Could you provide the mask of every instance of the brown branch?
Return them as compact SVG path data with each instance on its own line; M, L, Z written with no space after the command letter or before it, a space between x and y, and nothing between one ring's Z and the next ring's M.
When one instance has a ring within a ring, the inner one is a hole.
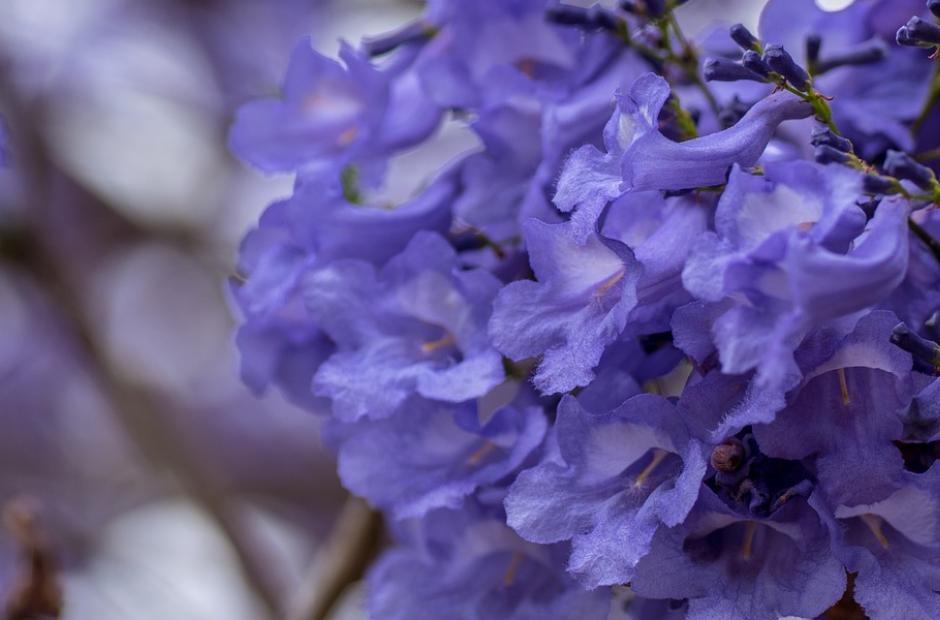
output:
M288 620L326 620L349 585L360 579L376 554L382 539L382 518L362 500L351 496L344 506L323 548L314 559L289 609Z
M63 608L63 593L59 578L58 567L52 549L43 532L40 524L39 511L35 503L25 498L10 500L4 510L4 522L20 550L19 568L14 584L6 600L3 611L3 620L33 620L40 617L60 618Z

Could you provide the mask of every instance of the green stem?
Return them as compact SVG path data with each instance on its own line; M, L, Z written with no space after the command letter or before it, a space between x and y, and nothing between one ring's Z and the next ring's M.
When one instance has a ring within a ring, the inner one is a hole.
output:
M659 71L664 59L657 54L653 49L645 45L634 40L630 34L627 22L623 21L620 26L618 34L627 46L635 50L654 70Z
M919 153L914 155L915 159L921 162L927 162L935 160L940 159L940 147L938 147L933 149Z
M353 164L345 166L341 173L341 181L343 197L350 203L356 205L360 205L364 203L364 198L360 189L359 168Z
M812 106L816 114L816 118L823 122L835 135L842 135L834 121L831 108L825 98L813 90L807 100Z
M908 222L910 230L927 246L938 261L940 261L940 243L935 239L924 229L912 219L909 218Z
M669 99L669 104L678 125L682 133L683 139L692 139L698 137L698 131L694 121L688 111L683 108L677 96L674 96Z
M720 112L721 107L716 98L699 74L699 60L698 55L693 46L683 33L672 11L667 14L663 30L667 52L670 58L676 62L683 70L690 81L701 91L713 113L717 116ZM668 29L670 25L682 49L682 54L680 58L676 58L668 41Z
M916 135L926 120L931 111L940 98L940 63L936 63L936 67L932 81L932 87L924 106L916 119L912 125L911 129L912 133Z
M778 88L785 90L799 97L804 101L811 105L818 120L823 123L836 135L842 135L834 121L831 109L826 98L810 86L808 91L802 91L794 87L790 84L781 76L774 74Z

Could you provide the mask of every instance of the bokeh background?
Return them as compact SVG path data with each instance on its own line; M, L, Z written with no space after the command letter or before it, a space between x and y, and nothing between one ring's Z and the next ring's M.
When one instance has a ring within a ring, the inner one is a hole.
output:
M322 52L336 53L340 36L353 43L414 18L423 8L417 0L0 0L0 110L13 140L8 169L0 169L0 504L7 524L0 535L0 603L22 586L24 559L56 560L43 568L64 593L63 618L106 620L243 620L318 617L329 599L333 618L361 618L358 575L380 538L373 516L339 487L330 453L320 444L317 418L289 405L278 394L252 395L241 385L233 340L234 316L226 294L240 239L269 202L290 192L291 178L261 176L233 159L226 149L226 132L236 106L276 91L294 41L311 33ZM701 32L713 17L755 25L761 0L693 0L678 12L690 33ZM833 0L824 4L835 9L849 2Z

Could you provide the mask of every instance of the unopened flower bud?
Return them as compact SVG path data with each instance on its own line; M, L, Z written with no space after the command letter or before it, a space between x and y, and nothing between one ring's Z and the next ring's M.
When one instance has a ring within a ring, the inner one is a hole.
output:
M898 178L910 181L919 187L926 190L931 190L936 182L936 177L934 173L930 168L919 163L906 153L894 150L888 150L883 167L888 174Z
M780 45L771 45L766 48L763 57L763 61L775 72L783 76L792 85L800 90L806 90L809 85L809 76L805 69L795 62L791 55Z
M940 26L922 19L916 16L911 18L908 22L897 31L896 40L899 45L926 47L931 47L940 46Z
M704 76L707 81L713 81L730 82L742 80L748 80L760 82L764 81L763 77L743 65L725 58L713 58L706 59L703 69Z
M734 25L730 29L730 35L734 42L744 50L757 50L759 47L759 40L742 24L739 23Z

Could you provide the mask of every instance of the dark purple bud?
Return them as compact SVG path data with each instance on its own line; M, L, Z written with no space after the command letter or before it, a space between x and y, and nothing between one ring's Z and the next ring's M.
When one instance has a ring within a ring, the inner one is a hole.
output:
M831 57L828 57L818 62L817 67L817 73L821 74L838 67L848 65L861 65L870 64L881 61L887 54L887 48L883 41L876 39L851 48Z
M809 86L809 76L805 69L796 63L787 51L780 45L768 45L763 55L763 60L770 69L784 77L788 82L799 90L806 91Z
M765 81L763 77L741 64L726 58L714 57L705 60L703 68L704 77L708 81L715 81L730 82L742 80L748 80L760 82Z
M933 171L930 168L919 163L906 153L894 150L888 150L883 166L884 170L889 174L895 177L913 182L919 187L926 190L933 189L936 182L936 178Z
M897 44L904 46L916 47L920 45L913 37L905 25L898 29L896 36L896 40Z
M614 31L618 30L622 21L608 9L598 5L586 8L569 5L558 5L547 10L546 17L547 21L563 25L574 26L590 30L599 29Z
M710 462L713 468L717 471L725 473L733 472L739 469L745 461L746 453L743 443L738 439L733 437L726 440L714 448L710 457Z
M633 0L621 0L618 4L621 10L629 14L638 15L643 13L642 9L638 7L636 2Z
M839 136L834 133L827 127L816 127L813 131L811 138L811 145L816 146L825 145L847 153L852 153L854 151L852 142L846 138Z
M610 31L614 31L618 30L624 21L610 10L600 5L594 5L589 10L590 19L597 28Z
M852 157L850 154L827 145L820 145L815 148L814 153L814 157L817 162L823 164L837 163L840 164L846 164L850 162Z
M666 11L666 0L644 0L647 10L648 15L652 17L661 17Z
M745 52L742 58L742 64L749 69L765 78L769 77L771 70L762 60L760 54L750 49L749 51Z
M904 323L900 323L894 329L890 338L892 343L908 352L913 356L913 369L924 374L940 375L940 345L919 335L908 328Z
M730 35L734 42L744 50L758 50L760 44L758 39L742 24L739 23L734 25L730 29Z
M662 16L666 11L666 0L621 0L618 4L622 11L632 14L656 18Z
M563 4L550 7L546 10L546 17L547 21L563 25L571 25L582 26L586 24L588 20L588 10L587 8Z
M808 63L813 64L818 61L821 47L822 40L820 35L814 33L807 35L805 41L806 57Z
M371 57L381 56L388 53L403 45L426 40L433 36L434 27L422 21L413 21L391 32L373 37L364 38L362 42L362 49Z
M928 0L927 4L927 8L936 16L940 19L940 0Z
M898 44L908 46L932 47L940 45L940 26L915 16L910 19L905 26L903 26L898 30L896 38Z
M875 194L890 194L895 188L895 180L891 178L875 174L867 174L863 180L863 188L866 193Z

